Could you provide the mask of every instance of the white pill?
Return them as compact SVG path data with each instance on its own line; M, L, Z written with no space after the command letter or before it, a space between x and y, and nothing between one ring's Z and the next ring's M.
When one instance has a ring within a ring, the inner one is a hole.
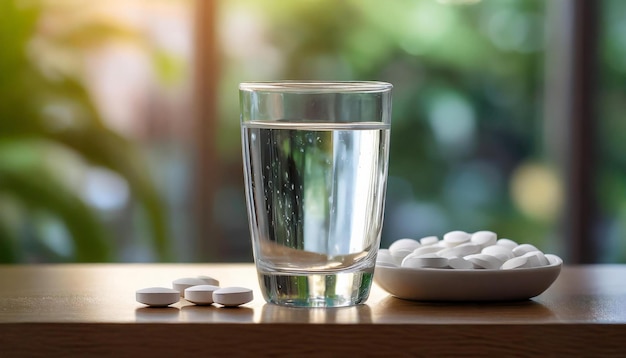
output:
M467 242L471 240L471 235L466 232L462 231L452 231L447 233L443 236L443 240L446 244L454 246L462 244Z
M496 255L490 255L496 257L498 259L502 262L504 262L512 258L510 255L498 254L494 254ZM513 257L515 257L514 255Z
M471 239L470 239L472 243L479 245L484 248L488 246L495 245L497 241L497 237L496 233L489 231L479 231L472 234Z
M216 279L212 277L203 275L200 275L196 277L204 281L206 285L220 286L219 285L219 281Z
M531 267L528 262L528 258L527 257L519 256L508 260L502 264L501 269L506 270L512 269L523 268Z
M527 257L529 262L530 266L534 267L538 267L545 266L549 264L548 260L545 256L541 251L530 251L532 252L528 252L525 254L521 256L523 257Z
M512 249L513 254L516 256L521 256L529 252L535 251L539 251L536 247L530 244L522 244Z
M409 268L444 268L448 266L448 259L433 253L421 255L417 255L413 253L413 254L407 256L402 262L402 267Z
M474 267L473 263L461 257L454 257L448 259L448 264L451 268L456 269L470 269L474 268Z
M504 261L514 257L515 256L512 251L512 250L505 246L499 245L493 245L485 247L481 252L481 253L501 258L505 258Z
M459 255L457 250L453 250L456 248L445 248L437 251L434 253L437 254L439 256L447 258L452 258L462 256L467 256L465 255Z
M499 269L503 262L503 261L496 257L490 255L479 253L480 254L475 254L464 257L467 260L473 263L474 268L481 269Z
M429 245L427 246L422 246L418 248L413 251L413 254L420 255L426 254L435 253L442 250L443 248L437 245Z
M438 255L449 258L454 257L463 257L472 254L479 253L481 249L481 246L470 242L468 242L454 247L443 249L437 252Z
M431 245L435 244L439 242L439 240L437 236L427 236L429 237L424 237L419 240L421 245Z
M149 306L154 307L165 307L172 304L177 303L180 299L180 295L179 291L173 289L160 287L151 287L142 289L136 291L136 301Z
M413 252L412 250L402 249L398 249L390 253L391 255L397 265L400 265L402 261L405 257Z
M224 306L229 307L233 307L241 305L249 302L253 300L253 292L251 289L240 287L224 287L226 288L221 288L213 292L213 301Z
M219 286L211 285L196 285L188 288L184 290L184 298L188 301L193 303L197 305L209 305L213 303L213 292L221 288Z
M555 265L561 263L562 261L558 256L551 254L546 254L544 255L547 260L549 265Z
M181 298L184 294L184 290L190 287L207 284L208 283L204 280L200 278L194 277L186 277L188 278L183 278L177 279L173 281L172 285L175 290L179 291Z
M388 266L397 266L397 264L394 259L390 253L388 249L379 249L376 260L376 265L384 264Z
M496 241L498 242L495 244L507 247L512 250L514 248L518 246L518 243L512 240L506 238L503 238Z
M408 238L404 238L394 241L389 247L389 251L393 254L395 251L400 250L408 250L411 252L415 249L421 246L419 242L416 240Z

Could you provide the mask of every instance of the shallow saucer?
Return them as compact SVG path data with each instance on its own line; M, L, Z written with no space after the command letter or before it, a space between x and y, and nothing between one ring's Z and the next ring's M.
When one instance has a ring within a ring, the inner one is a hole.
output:
M430 301L507 301L528 299L539 295L549 288L559 275L563 264L562 260L556 255L546 254L550 265L532 268L522 268L506 270L472 269L444 269L426 268L416 269L376 265L374 277L374 282L395 297L411 300Z

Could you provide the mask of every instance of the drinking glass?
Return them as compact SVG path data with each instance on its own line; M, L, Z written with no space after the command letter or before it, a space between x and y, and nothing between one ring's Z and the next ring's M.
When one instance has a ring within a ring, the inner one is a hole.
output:
M313 81L243 82L239 85L244 172L248 215L255 262L261 290L267 302L282 305L308 307L336 307L360 304L368 298L381 236L387 179L391 113L391 84L371 81L329 82Z

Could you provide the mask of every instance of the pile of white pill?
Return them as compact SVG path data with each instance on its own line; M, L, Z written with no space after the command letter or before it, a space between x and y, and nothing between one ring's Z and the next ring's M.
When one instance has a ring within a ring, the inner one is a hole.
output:
M151 307L165 307L178 302L181 297L190 302L197 305L209 305L216 303L226 307L236 307L247 303L253 300L253 293L251 289L240 287L228 287L220 288L218 280L208 276L198 276L196 277L188 277L177 279L172 282L172 288L158 287L152 287L141 289L136 291L136 301Z
M376 265L407 268L473 269L500 269L505 270L521 268L530 268L550 265L552 255L545 254L531 244L519 244L512 240L504 238L498 239L497 234L490 231L480 231L473 233L469 233L462 231L452 231L445 234L442 240L435 236L424 237L418 240L406 238L397 240L390 245L388 249L379 249Z

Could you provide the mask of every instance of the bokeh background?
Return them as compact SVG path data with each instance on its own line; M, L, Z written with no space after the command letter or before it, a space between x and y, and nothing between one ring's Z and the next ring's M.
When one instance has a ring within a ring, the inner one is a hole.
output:
M458 229L470 232L484 229L565 257L566 262L626 262L626 50L626 1L616 0L464 0L292 0L1 0L0 5L0 263L73 262L207 262L252 260L243 187L237 84L242 81L289 79L378 80L394 83L393 117L388 192L382 247L402 237L418 238Z

